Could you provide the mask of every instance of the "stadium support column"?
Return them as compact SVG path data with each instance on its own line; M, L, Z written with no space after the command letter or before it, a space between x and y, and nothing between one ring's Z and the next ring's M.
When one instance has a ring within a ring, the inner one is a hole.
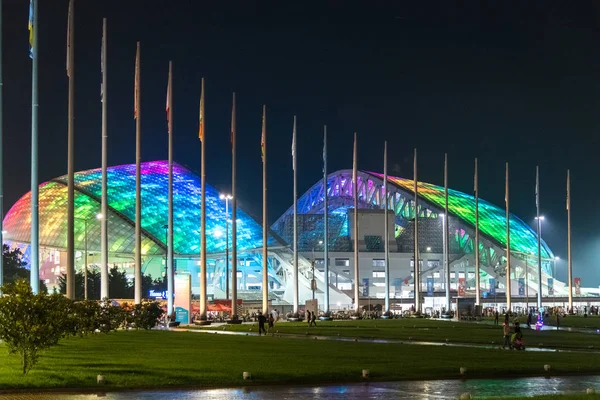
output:
M542 270L541 247L541 222L540 211L539 176L539 166L536 166L536 204L537 236L538 258L538 274L537 305L539 311L542 306Z
M421 289L420 285L421 281L420 276L419 260L418 227L418 192L417 169L417 150L414 149L413 171L414 171L413 183L414 185L413 189L414 193L414 280L414 304L416 312L421 312L421 297L420 293Z

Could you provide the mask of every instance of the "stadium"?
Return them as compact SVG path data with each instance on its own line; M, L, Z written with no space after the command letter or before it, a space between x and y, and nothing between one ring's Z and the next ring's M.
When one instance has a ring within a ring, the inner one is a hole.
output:
M327 192L329 230L328 235L330 308L335 309L351 308L353 303L353 284L360 284L360 305L381 302L385 295L384 234L390 242L390 296L393 309L405 309L413 304L415 283L413 279L414 221L418 217L421 284L425 307L436 309L443 307L446 284L443 263L443 234L444 188L427 183L418 182L418 211L414 207L413 180L389 176L386 190L382 174L363 171L358 172L359 236L354 238L352 226L353 205L352 170L339 170L328 175L326 189L320 180L298 199L299 252L299 290L301 303L314 297L323 305L325 284L323 250L324 220L323 198ZM174 164L174 254L176 274L191 274L193 294L199 294L200 202L200 177L182 165ZM165 273L168 198L167 193L168 165L166 161L142 162L142 272L155 278ZM135 164L108 167L108 206L109 266L124 269L133 280L135 219ZM58 285L58 278L66 272L67 216L67 177L62 176L40 185L40 277L50 289ZM473 297L475 293L475 267L474 240L475 202L473 196L449 189L449 229L450 289L452 296ZM481 287L483 304L502 307L506 302L506 235L505 210L479 199ZM76 269L100 267L100 227L101 169L75 172L75 231ZM231 229L227 229L226 204L214 187L206 185L208 300L226 298L227 248L231 246ZM268 238L268 262L269 302L283 308L292 303L293 291L293 206L270 227ZM538 249L536 232L514 214L510 216L512 301L518 308L528 301L534 304L537 293L537 271ZM262 227L260 221L237 207L238 297L246 301L259 300L262 296ZM25 263L30 259L30 194L26 193L12 206L4 218L5 242L23 250ZM561 305L567 300L567 286L553 277L555 258L549 247L541 241L543 301ZM386 192L389 197L389 232L384 232L383 200ZM353 246L359 247L359 278L353 276ZM594 290L574 287L575 297L595 295ZM311 279L317 280L313 293Z

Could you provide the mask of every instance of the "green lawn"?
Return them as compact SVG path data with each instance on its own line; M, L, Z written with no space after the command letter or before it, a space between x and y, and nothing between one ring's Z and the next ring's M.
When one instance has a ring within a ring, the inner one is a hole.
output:
M502 326L472 323L409 318L397 320L366 320L350 321L352 320L317 322L317 327L309 328L306 323L292 323L286 322L276 323L274 330L278 333L287 334L337 336L356 338L368 338L442 342L459 343L494 344L501 345L503 341ZM574 349L587 349L591 346L600 350L600 335L586 333L557 331L539 331L523 329L526 345L532 347L540 347ZM246 332L258 332L258 324L244 325L229 325L217 328L209 326L203 328L193 327L193 329L210 329Z
M8 356L4 347L0 345L0 389L75 388L95 388L97 374L103 374L108 382L107 389L177 387L216 387L273 384L306 384L361 381L361 369L370 369L372 381L391 381L405 379L424 379L459 378L459 367L467 367L467 377L472 378L544 375L543 364L552 364L552 374L600 374L599 354L553 352L546 353L457 348L442 346L415 346L399 344L382 344L289 339L278 337L234 336L185 332L151 331L121 331L115 333L63 340L61 344L43 353L39 363L26 377L20 374L19 361L16 356ZM242 380L242 371L251 371L253 379L250 383Z
M514 397L503 399L497 399L500 400L559 400L600 400L600 394L570 394L568 395L549 395L545 396L525 397Z

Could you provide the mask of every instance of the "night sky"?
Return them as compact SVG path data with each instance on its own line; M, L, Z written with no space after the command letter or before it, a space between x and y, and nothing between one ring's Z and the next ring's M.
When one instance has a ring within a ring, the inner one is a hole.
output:
M232 91L238 94L238 175L239 205L256 216L261 216L261 177L260 136L262 103L268 106L269 218L272 223L292 204L291 135L293 114L298 116L299 193L303 193L321 177L322 125L329 126L329 171L352 167L352 134L358 132L360 170L382 171L383 140L389 141L390 174L412 178L412 151L419 150L419 180L442 185L444 152L449 153L449 186L468 193L473 192L473 158L480 159L480 196L504 208L504 162L511 163L511 210L533 226L535 211L535 166L540 165L543 236L562 261L558 265L559 278L566 279L566 218L565 203L566 169L571 168L572 186L574 276L582 278L582 286L600 285L598 270L598 155L600 5L596 2L471 2L408 2L393 8L343 2L222 2L147 0L78 1L76 5L76 170L100 167L100 50L102 17L108 17L108 56L109 166L135 162L135 122L133 118L133 84L136 41L141 41L143 161L167 158L165 102L168 61L174 61L174 160L199 172L198 108L201 76L206 78L207 182L223 191L230 188L230 149L229 138ZM28 56L28 0L4 0L3 36L5 211L30 188L31 61ZM40 182L67 173L67 79L64 67L68 0L52 0L39 2Z

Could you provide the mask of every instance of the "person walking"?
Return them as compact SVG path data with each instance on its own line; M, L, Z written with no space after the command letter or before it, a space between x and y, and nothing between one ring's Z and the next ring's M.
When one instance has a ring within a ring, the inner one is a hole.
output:
M309 328L311 325L311 312L307 310L306 313L306 318Z
M510 347L511 329L509 323L507 322L506 321L503 325L504 345L503 343L502 349L505 349L507 345L508 346L510 350Z
M309 327L310 326L316 326L314 327L318 326L316 324L316 312L312 312L311 315L311 319Z
M266 317L261 313L263 312L259 312L257 317L259 325L259 337L263 332L266 336L265 323L266 321Z
M527 318L527 327L529 328L531 327L532 319L533 315L532 317L532 312L530 311Z
M274 318L272 314L269 314L268 319L268 323L269 332L270 334L274 327Z
M497 326L499 322L499 313L497 309L496 310L494 314L494 324Z

